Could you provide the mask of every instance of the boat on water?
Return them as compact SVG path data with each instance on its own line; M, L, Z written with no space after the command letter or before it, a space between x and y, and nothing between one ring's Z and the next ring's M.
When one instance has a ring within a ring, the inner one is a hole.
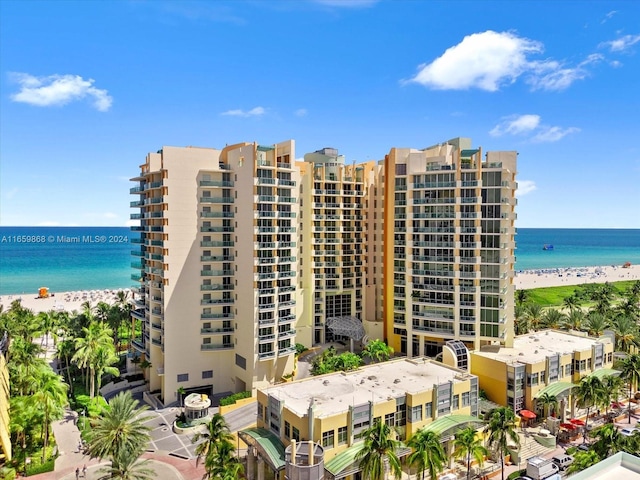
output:
M546 244L544 245L543 246L543 250L553 250L554 248L555 247L551 244Z

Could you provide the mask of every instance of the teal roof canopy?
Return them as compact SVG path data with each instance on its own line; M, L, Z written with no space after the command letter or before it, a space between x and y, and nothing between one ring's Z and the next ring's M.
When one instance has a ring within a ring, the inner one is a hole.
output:
M570 382L557 382L547 386L541 390L537 392L534 396L534 398L538 398L545 393L552 396L557 396L577 386Z
M484 424L483 420L475 416L458 414L453 414L437 418L436 420L423 428L423 430L432 431L443 437L451 435L470 424L477 424L478 426Z
M285 448L281 440L269 430L262 428L250 428L237 432L240 438L249 445L256 445L263 458L270 466L273 471L277 472L285 468Z

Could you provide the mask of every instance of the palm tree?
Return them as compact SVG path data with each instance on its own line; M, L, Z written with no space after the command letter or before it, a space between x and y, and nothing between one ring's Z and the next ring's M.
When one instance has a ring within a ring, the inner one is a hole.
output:
M631 403L633 391L637 388L640 383L640 354L636 353L629 355L622 361L620 377L628 384L629 393L628 410L628 423L631 423Z
M149 440L148 432L150 428L143 424L152 417L140 415L149 408L145 405L138 408L139 402L132 397L130 392L122 392L111 399L105 412L96 420L89 437L88 454L93 458L111 458L113 468L120 468L119 461L123 461L127 453L138 458L142 453Z
M438 474L442 472L446 463L447 457L441 442L440 436L435 432L423 429L417 432L411 438L407 445L414 450L408 457L409 464L417 467L417 474L421 474L423 480L424 480L424 472L427 470L431 479L436 479Z
M592 431L590 435L598 439L597 440L592 447L598 454L601 458L605 458L618 452L623 449L624 437L619 432L618 428L612 423L608 423Z
M62 377L50 371L43 373L38 382L37 388L31 397L35 407L40 409L43 415L43 433L44 442L42 452L42 461L44 464L50 433L51 420L62 418L64 411L63 407L67 404L67 398L66 394L68 386L62 381Z
M613 401L617 403L620 396L620 393L623 387L623 380L619 376L611 375L607 375L602 378L602 387L604 400L606 400L605 405L605 412L608 418L609 407L611 402Z
M229 428L222 414L216 413L206 425L206 431L197 433L192 440L192 443L196 443L202 439L205 440L196 446L195 452L197 456L196 461L196 465L203 461L206 473L203 479L210 478L214 478L218 479L225 478L237 478L242 471L243 467L234 456L235 448L233 441L233 436L229 433Z
M565 318L563 326L564 329L570 329L578 331L582 329L583 324L584 320L584 312L580 309L575 309L570 311L568 315Z
M526 305L516 304L515 308L515 312L514 325L516 335L522 335L528 333L530 328L528 316L527 314L528 310Z
M543 417L546 418L551 414L550 410L554 412L558 406L558 400L556 396L545 392L543 393L537 398L536 403L543 407Z
M82 328L84 336L80 337L75 340L77 350L72 360L77 363L79 367L86 368L88 372L87 379L87 389L90 394L90 398L94 398L95 384L95 378L96 358L98 351L108 345L112 346L111 331L107 326L99 322L91 322L88 328L84 327Z
M488 419L488 432L489 430L488 444L493 448L498 450L501 463L502 476L502 480L504 480L504 457L508 451L509 441L519 447L519 437L516 431L516 419L513 410L507 407L500 407L489 412Z
M528 291L523 289L519 289L515 291L515 302L517 306L523 306L526 301L528 297Z
M474 458L479 466L483 466L484 458L488 453L487 449L482 445L482 441L476 436L476 430L470 426L455 433L454 442L454 449L453 456L456 458L462 458L466 459L467 469L467 480L470 480L470 475L471 459Z
M145 358L145 359L140 362L140 368L144 371L145 371L151 367L152 367L152 363L150 362ZM148 378L147 379L148 381Z
M564 323L566 316L561 312L554 308L545 310L542 320L542 324L547 328L558 329L560 325Z
M182 410L183 404L184 396L186 392L184 388L183 387L179 387L177 390L177 394L179 399L180 407Z
M577 295L574 294L564 298L563 301L563 305L568 309L570 313L579 309L581 301L580 300Z
M631 346L638 346L640 338L640 334L637 323L628 316L620 314L614 318L611 325L615 332L615 340L617 351L630 352Z
M595 312L590 312L586 319L585 326L589 334L593 336L601 336L606 328L609 326L609 321L603 314Z
M396 450L401 446L401 442L393 438L393 429L381 421L376 421L372 426L362 432L363 446L355 458L359 465L364 479L373 480L382 480L387 478L387 471L396 479L400 478L402 474L401 464L400 460L396 454Z
M385 342L379 339L368 342L366 346L363 350L361 354L362 358L369 358L376 363L389 360L394 351L392 347L388 346Z
M95 353L93 362L96 378L96 385L95 396L99 395L103 375L107 374L118 377L120 374L119 368L112 366L118 363L119 357L115 352L115 347L112 345L101 345Z
M539 327L543 317L543 312L542 307L538 304L532 303L527 306L527 310L526 315L530 328L536 331Z
M598 377L591 375L583 378L578 386L575 390L575 394L578 405L582 408L586 408L587 412L585 424L585 432L588 431L588 422L590 410L592 407L602 404L603 394L602 382ZM583 441L586 442L586 435L583 436Z
M139 461L139 453L137 456L134 452L122 451L116 461L112 462L111 467L99 470L106 475L99 477L99 480L109 480L113 479L124 480L150 480L155 477L155 472L150 468L148 460Z

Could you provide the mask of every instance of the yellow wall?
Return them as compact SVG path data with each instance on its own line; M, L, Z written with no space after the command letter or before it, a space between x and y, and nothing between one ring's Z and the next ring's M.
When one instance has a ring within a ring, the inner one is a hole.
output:
M2 462L2 454L4 454L4 460L11 460L12 456L9 425L9 374L5 359L2 353L0 353L0 465Z
M474 354L474 352L471 352L471 374L478 376L480 389L484 390L489 400L502 405L507 405L507 390L506 386L507 376L507 372L506 365L502 362Z

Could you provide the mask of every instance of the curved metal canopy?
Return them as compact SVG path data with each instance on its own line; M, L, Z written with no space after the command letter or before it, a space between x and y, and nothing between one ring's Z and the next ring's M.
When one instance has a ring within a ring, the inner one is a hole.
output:
M361 341L365 335L365 331L361 321L357 317L351 316L342 316L340 317L331 317L326 319L326 326L333 334L346 336L354 340Z

